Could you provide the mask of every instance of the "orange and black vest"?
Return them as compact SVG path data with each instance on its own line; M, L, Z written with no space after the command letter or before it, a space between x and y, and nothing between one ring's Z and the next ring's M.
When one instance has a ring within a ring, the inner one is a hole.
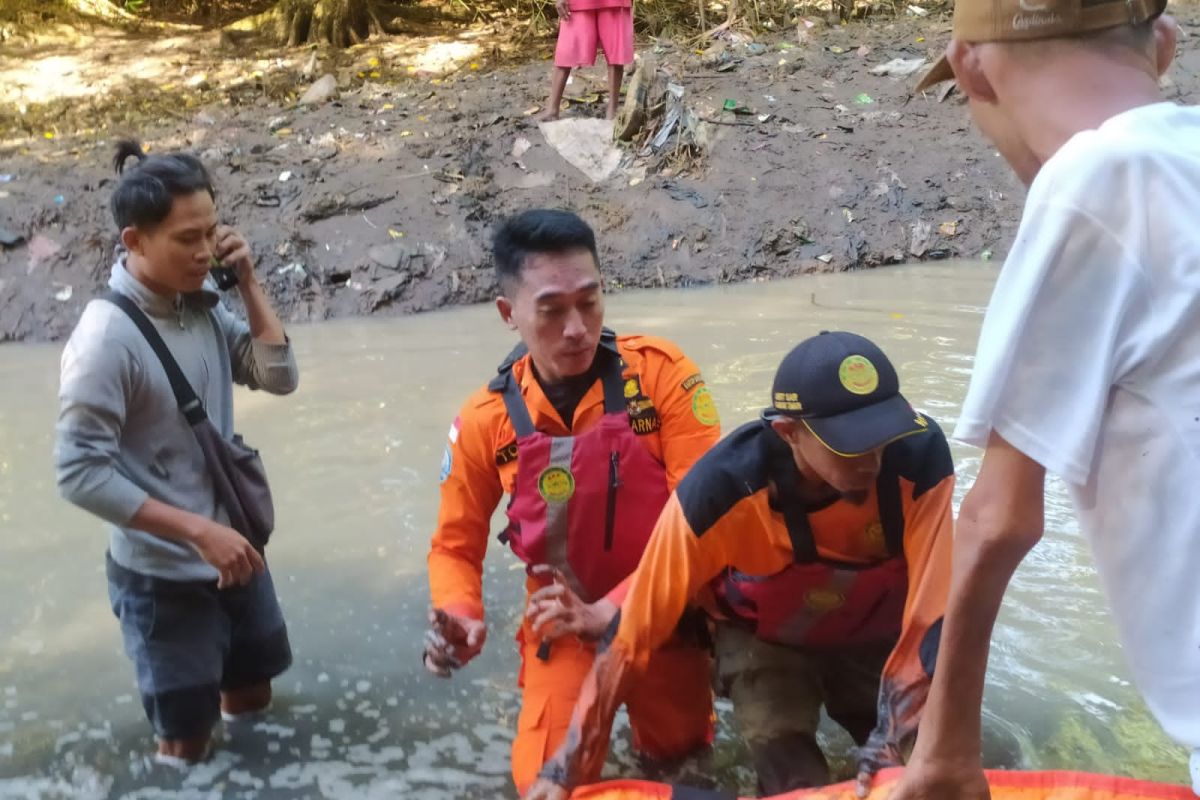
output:
M771 575L748 575L730 567L710 585L718 612L750 629L763 640L800 648L823 649L896 641L901 630L908 589L908 567L903 548L905 524L900 481L901 472L911 472L914 449L902 439L885 449L875 493L886 556L868 563L849 563L823 558L818 552L805 504L799 492L801 478L790 449L763 419L737 429L720 447L733 455L724 468L741 472L736 478L740 492L768 489L776 523L785 525L793 553L793 563ZM723 503L709 480L709 498L693 497L693 484L686 480L679 488L680 503L698 535L703 534L690 517L714 513ZM918 436L942 435L931 420L931 430Z

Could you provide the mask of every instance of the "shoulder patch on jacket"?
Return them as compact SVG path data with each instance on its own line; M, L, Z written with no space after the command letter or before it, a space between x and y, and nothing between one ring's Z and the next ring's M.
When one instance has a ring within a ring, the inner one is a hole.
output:
M762 421L754 421L740 427L706 453L692 467L676 489L682 511L692 531L698 536L702 535L742 500L753 495L767 486L769 469L769 437L774 435Z
M884 469L894 470L900 477L914 484L912 500L916 500L954 473L954 466L948 442L940 426L930 416L921 414L929 425L924 432L901 439L888 446L883 453Z
M648 435L658 432L661 428L661 420L654 403L644 392L640 376L635 374L624 381L624 397L630 425L636 435Z
M515 438L511 441L495 450L495 465L502 466L517 460L518 455L517 442Z

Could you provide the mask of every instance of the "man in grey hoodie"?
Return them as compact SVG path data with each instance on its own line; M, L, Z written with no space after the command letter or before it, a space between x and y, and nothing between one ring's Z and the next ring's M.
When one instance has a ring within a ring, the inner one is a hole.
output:
M230 527L228 515L218 502L202 451L178 404L161 362L131 318L111 302L99 298L88 304L63 353L55 457L58 487L67 500L111 524L107 568L110 601L121 626L126 653L134 663L143 705L157 735L159 761L182 764L204 759L218 718L265 710L271 699L271 681L291 665L291 651L284 621L265 560L244 536ZM284 329L255 275L250 249L238 232L218 223L211 177L198 159L186 154L145 155L136 141L119 144L115 165L121 176L110 203L122 242L108 287L132 300L151 321L222 436L233 437L232 383L284 395L296 389L298 372ZM217 263L234 275L247 314L244 322L222 305L209 271ZM123 168L130 157L138 160L132 169Z

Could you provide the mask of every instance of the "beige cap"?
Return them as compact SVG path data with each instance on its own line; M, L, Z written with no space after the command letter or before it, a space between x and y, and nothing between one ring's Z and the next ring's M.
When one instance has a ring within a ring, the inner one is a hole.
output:
M1073 36L1123 25L1138 25L1158 17L1165 9L1168 0L956 0L953 15L953 38L968 42L1019 41ZM955 77L944 55L921 80L915 91L921 91Z

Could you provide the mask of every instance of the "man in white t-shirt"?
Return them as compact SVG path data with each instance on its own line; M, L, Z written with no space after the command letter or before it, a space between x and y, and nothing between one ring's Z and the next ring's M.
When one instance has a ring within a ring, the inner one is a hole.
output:
M913 759L891 800L978 800L989 796L980 761L980 714L990 635L1005 589L1017 565L1042 536L1045 473L1056 473L1068 484L1106 592L1132 674L1148 706L1169 734L1192 751L1192 780L1200 795L1200 430L1200 110L1163 102L1158 83L1175 53L1176 26L1164 13L1166 0L957 0L948 54L921 83L920 90L955 77L978 125L1029 188L1021 225L990 302L957 438L987 448L978 478L962 506L955 539L954 575L933 685Z

